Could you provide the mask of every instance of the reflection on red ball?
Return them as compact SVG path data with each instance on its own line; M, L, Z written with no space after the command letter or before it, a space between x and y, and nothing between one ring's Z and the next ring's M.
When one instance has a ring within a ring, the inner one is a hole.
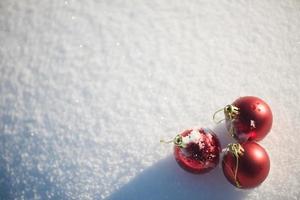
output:
M244 142L246 143L240 144L243 149L243 153L238 156L238 164L237 159L233 152L227 151L223 158L222 163L223 172L228 181L235 186L241 188L252 188L257 186L265 180L268 175L270 167L270 162L269 157L265 149L258 144L254 142ZM236 176L234 175L237 171Z
M190 129L185 131L179 135L181 137L183 146L174 145L174 155L177 162L182 168L189 172L198 174L207 172L211 170L216 167L219 162L219 157L221 149L219 141L217 137L212 131L205 129Z
M258 141L263 139L267 135L271 128L273 119L272 112L270 108L266 102L261 99L257 97L251 96L245 96L238 99L231 104L238 108L238 112L237 116L235 116L233 120L227 119L226 122L229 132L232 125L232 134L234 138L241 142L248 141Z

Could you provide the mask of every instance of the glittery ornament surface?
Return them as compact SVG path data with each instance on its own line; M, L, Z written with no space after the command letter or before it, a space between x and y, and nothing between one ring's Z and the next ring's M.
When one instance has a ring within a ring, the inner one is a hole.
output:
M218 139L215 134L211 131L207 129L190 129L192 130L187 130L181 133L182 139L184 144L182 148L175 145L174 148L174 152L175 158L179 165L186 170L193 173L203 173L207 172L216 167L219 162L220 144Z

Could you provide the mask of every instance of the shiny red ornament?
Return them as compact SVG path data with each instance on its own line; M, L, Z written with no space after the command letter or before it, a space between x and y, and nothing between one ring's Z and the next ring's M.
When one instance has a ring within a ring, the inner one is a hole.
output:
M261 184L265 180L268 175L270 167L270 162L269 157L265 149L258 144L254 142L246 142L242 144L235 143L237 144L229 144L226 152L223 158L222 163L223 172L228 181L233 185L239 188L253 188Z
M269 132L272 126L273 117L272 112L268 104L260 98L252 96L247 96L239 98L230 105L226 106L224 110L226 121L227 128L233 137L240 142L251 141L259 141L263 139Z
M211 130L205 129L199 128L201 129L191 129L187 130L180 134L175 137L174 142L174 155L177 162L182 168L189 172L198 174L205 173L211 170L217 166L219 162L220 152L221 150L220 143L217 137Z

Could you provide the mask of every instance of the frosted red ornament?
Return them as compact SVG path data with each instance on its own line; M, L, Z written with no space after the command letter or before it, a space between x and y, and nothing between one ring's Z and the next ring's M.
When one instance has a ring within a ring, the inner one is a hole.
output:
M239 188L251 188L255 187L259 185L267 178L270 168L270 162L269 157L265 149L258 144L254 142L246 142L242 144L237 143L235 144L229 144L226 152L224 156L223 155L222 166L223 172L228 181L233 185Z
M268 104L260 98L252 96L244 96L246 97L241 97L234 101L232 104L228 105L223 109L225 114L226 126L229 132L234 138L240 142L251 141L259 141L263 139L269 132L271 130L273 118L272 112Z
M220 143L217 137L211 130L205 129L199 128L201 129L189 129L176 136L173 141L174 145L174 155L177 162L182 168L189 172L198 174L205 173L211 170L217 166L219 162L220 152L221 150Z

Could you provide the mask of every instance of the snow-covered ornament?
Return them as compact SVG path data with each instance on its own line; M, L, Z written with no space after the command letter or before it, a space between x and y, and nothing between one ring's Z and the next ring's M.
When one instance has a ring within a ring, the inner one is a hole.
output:
M179 134L171 141L166 143L174 143L174 155L177 162L182 168L189 172L198 174L207 172L211 170L217 166L219 162L220 154L221 150L220 143L217 137L211 130L207 129L199 128L201 129L190 129L186 130L180 134ZM161 140L162 143L166 141Z

